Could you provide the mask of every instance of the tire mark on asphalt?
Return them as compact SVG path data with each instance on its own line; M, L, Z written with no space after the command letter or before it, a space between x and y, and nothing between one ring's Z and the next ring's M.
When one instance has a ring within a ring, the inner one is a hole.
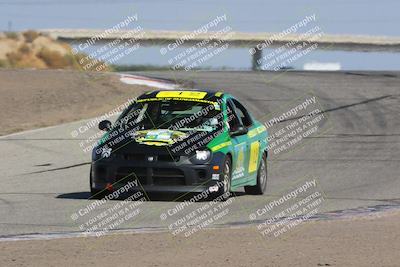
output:
M78 167L86 165L91 164L91 162L83 162L85 163L81 163L67 166L56 168L45 170L32 172L24 174L21 175L25 175L41 173L55 171L61 170L68 169L76 167Z
M387 98L391 98L394 96L392 95L385 95L379 97L367 99L367 100L357 102L336 107L323 110L315 114L314 116L321 114L337 111L337 110L348 109L348 108L360 105L366 104L372 102L379 101ZM302 116L299 116L290 118L280 121L281 122L296 120L305 117L306 115Z

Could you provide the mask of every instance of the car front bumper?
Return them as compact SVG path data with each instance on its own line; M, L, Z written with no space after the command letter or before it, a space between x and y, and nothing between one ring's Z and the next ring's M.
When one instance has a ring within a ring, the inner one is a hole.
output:
M92 189L99 191L107 188L111 191L118 189L130 182L134 182L137 186L129 188L130 190L150 192L201 192L215 187L220 180L220 171L222 167L224 155L221 153L215 153L207 164L195 164L190 161L188 157L182 156L160 155L149 155L137 153L130 156L125 156L115 155L109 158L105 158L92 162L92 183L91 185ZM218 166L220 170L214 170L212 166ZM149 156L153 159L149 161Z

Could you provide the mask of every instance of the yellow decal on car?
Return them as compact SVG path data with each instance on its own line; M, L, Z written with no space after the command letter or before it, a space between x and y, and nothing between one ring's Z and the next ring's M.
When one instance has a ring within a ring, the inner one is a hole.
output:
M140 140L139 143L147 145L156 146L166 146L172 144L172 142L156 142L152 141Z
M151 130L137 131L135 137L135 141L141 144L151 145L158 146L164 146L168 145L173 144L178 141L178 140L186 137L186 134L182 132L169 130L167 129L155 129Z
M260 145L258 141L251 143L250 150L250 155L248 172L250 173L256 171L257 169L258 157L259 153L259 149Z
M251 138L265 131L266 129L266 127L264 126L260 126L256 128L249 131L248 132L247 134L249 138Z
M243 146L239 149L238 153L237 162L237 166L239 167L243 167L244 163L244 146Z
M218 102L214 102L209 100L190 98L174 97L159 97L155 98L145 98L137 100L136 102L140 103L145 102L156 101L160 101L164 100L169 101L175 101L173 100L180 101L187 101L205 103L214 105L214 104Z
M213 152L221 149L232 144L231 141L227 141L229 142L225 142L217 145L211 148L211 149Z
M162 91L158 93L157 93L156 97L159 98L188 98L199 99L203 99L207 94L206 92L190 91Z

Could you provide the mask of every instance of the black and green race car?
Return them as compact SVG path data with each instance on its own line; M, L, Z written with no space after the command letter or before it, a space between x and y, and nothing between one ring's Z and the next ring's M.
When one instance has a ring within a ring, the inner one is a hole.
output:
M219 195L227 194L240 187L244 187L246 194L262 194L266 191L267 175L267 134L266 127L255 119L240 102L231 95L223 92L199 91L152 91L142 95L122 113L113 125L108 121L101 121L98 128L107 131L93 150L90 177L90 186L92 195L113 191L131 182L132 189L148 192L201 192L206 191Z

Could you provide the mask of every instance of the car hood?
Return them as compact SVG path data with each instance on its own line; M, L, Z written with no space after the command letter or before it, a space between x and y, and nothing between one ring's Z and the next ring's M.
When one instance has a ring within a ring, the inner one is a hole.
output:
M150 130L143 130L114 134L111 132L106 133L95 148L94 152L98 155L94 155L94 159L101 155L103 157L108 157L115 152L117 153L134 153L157 154L164 154L187 155L195 152L194 150L205 148L218 135L216 131L208 132L191 132L193 133L164 129L154 129Z

